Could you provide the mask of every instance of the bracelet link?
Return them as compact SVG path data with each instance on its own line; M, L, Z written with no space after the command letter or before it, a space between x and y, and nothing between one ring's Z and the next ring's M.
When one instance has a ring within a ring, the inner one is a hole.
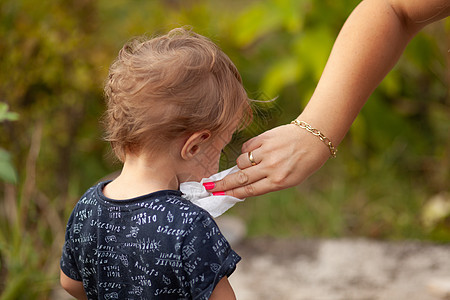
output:
M291 122L291 123L305 130L318 137L329 149L331 156L331 157L336 158L337 150L337 148L333 146L333 145L330 139L329 139L324 135L317 129L313 128L312 126L307 123L303 121L298 121L300 120L296 119Z

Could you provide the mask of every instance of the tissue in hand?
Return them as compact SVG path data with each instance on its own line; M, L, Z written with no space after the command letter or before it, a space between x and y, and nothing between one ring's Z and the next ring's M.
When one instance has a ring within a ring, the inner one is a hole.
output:
M196 205L206 210L215 218L219 216L232 207L235 203L244 201L246 199L241 199L230 196L229 195L213 196L212 193L208 192L203 185L204 182L216 181L220 180L229 174L239 171L239 167L235 166L231 168L215 174L208 178L204 178L199 182L184 182L180 184L180 190L183 194L183 197L190 201Z

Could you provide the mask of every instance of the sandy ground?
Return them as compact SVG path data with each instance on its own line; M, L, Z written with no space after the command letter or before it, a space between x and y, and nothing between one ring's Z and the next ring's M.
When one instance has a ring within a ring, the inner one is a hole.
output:
M415 242L384 242L359 239L318 240L257 239L243 240L233 248L243 257L235 273L229 278L239 300L269 299L310 300L347 300L392 299L425 300L450 299L450 245L437 245Z

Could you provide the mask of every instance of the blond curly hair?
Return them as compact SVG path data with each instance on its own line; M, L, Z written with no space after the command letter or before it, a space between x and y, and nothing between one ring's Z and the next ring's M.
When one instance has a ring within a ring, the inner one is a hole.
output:
M213 135L220 133L236 122L237 116L247 121L251 119L252 113L247 94L243 86L241 77L236 67L226 54L210 40L186 28L172 29L168 34L150 39L136 38L124 45L110 68L109 73L104 89L107 105L104 121L106 133L105 139L110 142L113 150L119 160L124 161L126 153L139 153L143 150L148 151L159 150L167 146L170 141L201 130L210 130Z

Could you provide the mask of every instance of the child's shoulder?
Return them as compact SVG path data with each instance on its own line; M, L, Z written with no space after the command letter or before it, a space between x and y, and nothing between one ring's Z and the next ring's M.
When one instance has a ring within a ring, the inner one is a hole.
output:
M146 209L154 211L171 211L171 213L183 216L209 216L209 213L205 210L183 197L182 191L176 190L162 190L154 192L134 198L126 200L117 200L106 197L103 193L103 188L111 181L103 181L94 185L88 189L79 200L77 204L78 207L94 206L103 207L109 207L113 206L121 210L127 210Z

